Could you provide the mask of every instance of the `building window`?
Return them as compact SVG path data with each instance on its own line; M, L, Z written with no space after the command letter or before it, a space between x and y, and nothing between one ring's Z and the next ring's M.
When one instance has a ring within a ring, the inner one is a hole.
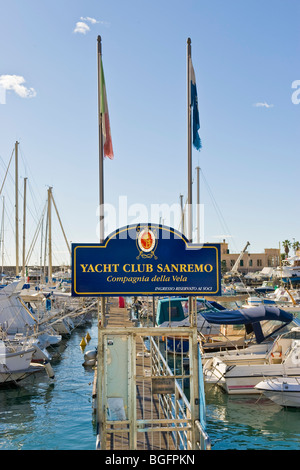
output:
M253 265L253 261L251 258L249 261L249 267L252 267Z
M261 259L257 259L257 266L260 267L262 266L262 260Z
M235 261L231 259L230 262L230 266L233 267L235 263Z
M269 267L273 267L278 266L279 262L278 264L278 256L269 256L268 259L268 265Z
M240 265L241 267L244 266L244 263L242 259L240 261Z

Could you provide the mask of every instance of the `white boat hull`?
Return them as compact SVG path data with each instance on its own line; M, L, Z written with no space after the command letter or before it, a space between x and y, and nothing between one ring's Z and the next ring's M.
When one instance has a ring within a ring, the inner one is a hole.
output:
M35 351L34 347L27 349L20 349L15 352L10 352L6 350L0 354L0 385L14 383L18 382L33 374L42 370L46 370L44 366L36 365L31 362Z
M43 368L39 367L36 365L32 365L26 369L22 370L15 371L9 372L0 372L0 385L2 386L8 384L17 383L32 375L40 372L45 370L43 366Z
M207 382L217 383L225 392L231 395L252 394L258 394L262 392L256 387L262 380L267 378L282 377L288 376L297 377L300 379L300 372L299 367L289 368L282 367L281 364L268 365L260 364L254 365L249 365L248 371L244 369L246 368L233 365L228 366L228 365L219 363L218 367L206 373L205 376Z
M251 355L243 354L234 356L229 358L229 356L215 357L208 360L203 369L204 380L208 382L217 384L225 390L229 394L256 394L261 392L256 386L265 379L291 377L296 377L300 379L300 327L293 327L292 329L276 338L271 349L266 356L262 355L260 357L261 363L257 363L260 355L256 354L256 363L251 362Z
M6 352L0 354L0 374L4 373L17 371L27 369L30 365L35 348L31 348L26 350L20 350L14 353L10 353Z
M279 378L267 380L260 382L255 387L261 392L268 398L278 405L285 407L300 407L300 379L295 377L285 377Z
M57 333L59 335L65 336L66 335L71 335L71 330L69 326L65 321L66 320L56 320L56 321L52 323L52 325L54 329Z

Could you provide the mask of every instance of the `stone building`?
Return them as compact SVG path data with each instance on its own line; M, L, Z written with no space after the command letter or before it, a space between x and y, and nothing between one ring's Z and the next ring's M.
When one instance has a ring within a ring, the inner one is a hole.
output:
M244 253L237 268L239 272L245 274L249 272L253 272L260 271L266 267L275 267L279 266L280 262L280 250L275 248L265 248L264 253L250 253L247 251ZM221 254L222 270L227 271L226 272L231 270L241 253L230 253L228 248L228 244L224 239L221 245Z

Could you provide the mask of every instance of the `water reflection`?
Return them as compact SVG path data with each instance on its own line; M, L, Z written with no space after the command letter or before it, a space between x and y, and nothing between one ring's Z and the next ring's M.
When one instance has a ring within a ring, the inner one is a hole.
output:
M286 409L279 406L263 396L258 395L256 396L251 395L235 396L228 395L221 391L217 386L206 386L207 424L208 432L212 441L212 446L213 450L222 449L270 449L270 445L273 449L300 449L300 409Z
M83 360L83 354L79 346L81 338L88 330L92 337L90 344L92 349L97 343L97 325L95 321L95 327L75 330L70 339L64 340L50 352L53 356L52 367L55 373L55 379L51 382L46 374L38 374L22 381L17 387L0 390L0 449L10 450L23 449L46 449L50 450L79 449L94 449L96 440L93 420L91 399L92 395L93 369L87 370L82 366Z

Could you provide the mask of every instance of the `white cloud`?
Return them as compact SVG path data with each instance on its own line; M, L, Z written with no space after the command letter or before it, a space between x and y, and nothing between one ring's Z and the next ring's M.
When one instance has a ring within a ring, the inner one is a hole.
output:
M270 108L274 106L273 104L269 104L265 102L257 102L259 103L255 103L253 106L257 107L261 107Z
M90 32L90 27L85 23L81 21L79 21L78 23L77 21L74 31L74 33L86 34L89 30Z
M80 21L77 22L75 28L73 32L75 33L86 34L90 29L89 25L86 23L90 23L92 25L96 24L100 24L108 27L109 25L110 27L110 23L105 21L99 21L94 18L90 17L80 17Z
M90 17L81 17L80 20L85 21L87 21L91 23L92 24L100 23L95 19Z
M8 90L12 90L18 95L23 98L31 98L36 96L36 91L32 88L28 88L24 85L25 81L24 77L16 75L0 75L0 87L3 89Z

